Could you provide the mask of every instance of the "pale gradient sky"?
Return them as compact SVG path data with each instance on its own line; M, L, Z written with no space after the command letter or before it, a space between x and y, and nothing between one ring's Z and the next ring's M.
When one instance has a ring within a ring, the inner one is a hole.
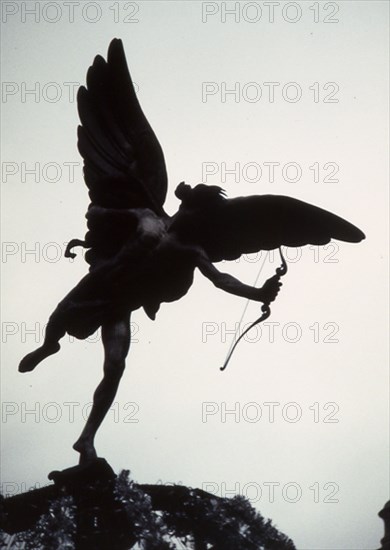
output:
M298 251L299 262L292 262L269 321L276 322L274 343L269 338L270 325L248 335L254 342L242 341L225 373L219 371L230 345L234 324L239 321L246 301L220 292L197 273L193 287L181 302L163 305L154 323L139 310L131 317L137 331L115 406L97 435L97 450L117 470L128 468L137 482L173 482L216 490L222 497L229 491L247 491L260 512L291 537L300 550L365 550L378 548L384 524L376 515L388 498L388 373L387 369L388 141L388 2L371 1L320 2L317 24L311 2L297 2L302 17L296 23L288 22L296 13L282 1L271 24L265 2L239 4L237 14L223 17L223 3L203 2L203 9L217 12L202 23L202 2L137 2L103 2L85 12L76 4L72 23L65 5L57 1L57 12L42 1L36 16L23 13L22 7L36 4L3 1L2 47L3 113L2 132L3 258L2 483L21 491L33 484L46 484L49 471L73 465L78 457L71 447L84 425L80 410L88 403L101 376L102 348L100 342L70 342L66 336L60 353L44 362L35 372L22 376L16 370L21 357L35 347L34 335L24 333L38 322L41 329L58 302L87 270L81 256L73 262L58 256L63 243L85 234L84 212L89 204L76 145L77 109L69 99L70 83L84 83L87 69L97 52L105 56L112 37L121 37L142 106L164 149L170 182L166 209L172 214L179 205L172 192L181 180L194 185L202 180L202 162L217 171L207 182L222 185L230 196L268 193L287 194L329 209L359 226L368 236L359 246L340 243L334 248ZM256 279L261 262L248 259L220 266L251 284ZM292 81L303 94L298 102L287 102L281 91ZM282 408L293 401L303 417L297 422L286 421ZM303 176L296 183L282 167L292 162L300 166ZM260 278L261 282L277 268L277 254L273 263L267 262ZM244 322L260 316L258 304L250 304ZM238 423L230 414L221 422L221 410L239 407ZM274 182L269 182L266 163L278 162ZM202 99L202 86L208 81L217 93ZM274 102L269 101L266 82L277 82ZM269 420L267 402L278 402L273 423ZM22 172L38 163L37 181ZM221 171L238 165L238 181ZM204 402L217 413L201 420ZM313 403L319 403L320 422L313 422ZM263 169L262 178L255 178L248 163ZM135 424L124 421L136 402ZM268 496L268 486L277 482L274 503ZM74 181L70 181L68 164L77 162ZM223 88L235 87L240 94L223 96ZM322 101L335 89L339 86L333 104ZM336 182L323 181L337 167ZM293 504L295 486L301 488L301 497ZM320 167L319 182L314 181L315 162ZM37 403L37 415L23 415ZM263 416L255 423L250 421L261 408ZM250 101L260 88L263 94L259 101ZM321 101L313 101L316 81ZM337 422L322 421L332 411ZM23 93L36 86L37 96ZM319 503L314 501L316 487L320 488ZM73 420L68 402L75 403ZM139 22L122 22L127 15ZM324 23L324 16L340 21ZM24 252L35 247L37 256Z

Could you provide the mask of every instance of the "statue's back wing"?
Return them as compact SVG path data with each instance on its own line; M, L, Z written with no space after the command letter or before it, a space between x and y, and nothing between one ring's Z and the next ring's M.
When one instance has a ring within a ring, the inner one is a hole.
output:
M115 38L110 44L106 62L101 56L97 56L87 74L87 87L81 86L78 93L78 108L81 124L78 129L78 148L84 160L84 176L91 201L89 212L98 212L98 215L87 215L89 229L85 239L85 247L90 248L86 255L87 261L93 266L103 260L113 256L131 236L136 224L135 220L123 214L125 209L149 208L161 216L165 215L163 208L167 190L167 177L163 151L139 104L129 73L121 40ZM104 215L105 209L109 209L109 214Z
M315 245L325 245L332 239L350 242L360 242L365 237L362 231L347 221L327 211L299 200L284 196L263 195L243 197L223 200L214 211L207 214L202 223L198 223L198 241L213 262L224 260L234 260L245 254L274 249L281 246L296 247L310 244Z

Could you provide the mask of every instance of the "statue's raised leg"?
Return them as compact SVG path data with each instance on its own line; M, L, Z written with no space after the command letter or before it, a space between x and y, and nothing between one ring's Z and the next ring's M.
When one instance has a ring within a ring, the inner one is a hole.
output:
M39 363L49 356L58 352L60 348L59 340L65 335L65 328L60 324L53 321L49 320L45 333L44 343L38 348L24 357L19 365L18 370L23 373L32 371Z
M102 325L102 340L105 354L104 365L104 375L102 380L96 390L93 397L93 405L87 422L79 438L73 446L74 449L80 453L80 463L95 459L97 456L94 446L94 439L97 431L114 400L119 384L121 378L125 368L125 361L129 350L130 342L130 314L126 314L121 319L111 322Z

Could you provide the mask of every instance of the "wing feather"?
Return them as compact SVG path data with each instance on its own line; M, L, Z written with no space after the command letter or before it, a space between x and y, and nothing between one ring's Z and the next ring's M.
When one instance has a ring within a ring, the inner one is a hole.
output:
M194 240L204 248L211 261L232 260L239 258L243 254L253 253L263 250L275 249L281 246L296 247L307 245L325 245L332 239L356 243L366 238L362 231L344 219L328 211L296 199L284 196L265 195L257 196L240 197L232 199L223 199L212 208L199 211L187 212L173 227L178 229L180 233L190 240Z
M124 209L149 208L159 215L165 215L163 208L167 190L167 176L163 152L157 139L140 106L128 69L122 42L118 39L113 39L108 50L107 61L100 55L96 56L86 75L86 85L79 88L77 99L79 115L81 124L78 128L78 149L84 161L84 178L89 191L91 201L90 208L99 207L118 210L118 216L110 214L110 224L105 223L104 216L98 216L92 220L87 214L88 232L85 239L85 246L94 248L85 255L87 260L93 267L101 259L106 259L114 255L130 237L135 228L133 221L129 221L127 227L119 212Z

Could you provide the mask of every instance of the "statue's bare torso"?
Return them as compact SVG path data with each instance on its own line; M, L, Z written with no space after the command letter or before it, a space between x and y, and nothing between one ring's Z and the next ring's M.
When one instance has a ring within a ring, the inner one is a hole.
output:
M162 302L171 302L179 299L187 293L193 282L193 276L200 254L200 247L182 243L176 233L170 230L170 223L166 220L157 216L150 209L138 210L139 221L136 236L136 244L124 249L117 261L123 261L124 267L124 275L133 285L130 292L126 293L125 300L130 311L143 307L149 316L154 319L156 312ZM133 263L133 255L138 255L140 250L142 251L139 263L134 267Z

